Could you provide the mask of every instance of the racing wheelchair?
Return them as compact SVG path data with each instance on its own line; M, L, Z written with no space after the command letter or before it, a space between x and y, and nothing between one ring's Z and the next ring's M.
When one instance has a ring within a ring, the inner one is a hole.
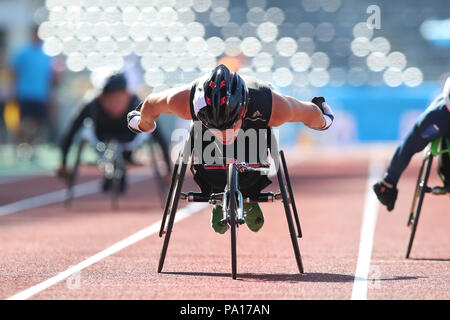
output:
M139 134L130 142L120 142L115 139L104 142L100 141L95 134L92 121L85 121L76 150L75 160L67 180L67 193L65 203L66 207L70 207L74 196L74 188L78 175L78 173L82 158L82 154L87 146L91 146L98 154L97 166L103 174L105 178L110 184L108 191L110 195L111 208L116 211L119 207L118 203L121 192L121 180L124 179L126 162L123 155L124 152L130 152L137 149L142 146L147 142L149 143L150 159L152 166L154 175L158 183L158 189L160 193L161 207L164 203L165 193L167 189L167 185L157 163L154 145L150 134L143 133Z
M158 264L158 273L162 272L174 223L178 205L180 199L190 202L206 202L210 204L220 204L223 208L223 218L220 223L229 225L231 245L231 275L234 280L237 276L237 231L240 225L245 224L245 216L243 210L243 203L255 202L239 190L239 179L241 173L252 172L268 173L270 165L266 163L239 163L235 161L228 161L225 165L220 164L202 165L207 169L221 169L225 171L226 177L226 184L223 192L206 194L195 192L182 192L183 183L188 163L191 157L191 169L195 151L194 147L195 131L192 124L189 134L175 163L159 232L159 237L164 237ZM304 273L302 261L297 239L302 237L302 232L283 150L279 151L275 136L269 127L267 137L271 139L270 148L271 156L275 164L280 191L275 193L271 192L259 193L256 202L273 202L279 200L283 202L285 214L287 221L291 240L298 269L300 273ZM296 224L297 231L294 225L294 219Z
M445 153L450 154L450 139L443 137L434 140L428 145L424 152L423 160L419 171L409 216L407 226L411 227L411 231L406 254L406 258L408 259L410 255L419 219L425 194L430 193L436 195L441 195L450 194L450 186L444 187L437 186L433 187L428 186L428 182L434 156L435 157ZM441 179L444 183L444 177L440 174Z

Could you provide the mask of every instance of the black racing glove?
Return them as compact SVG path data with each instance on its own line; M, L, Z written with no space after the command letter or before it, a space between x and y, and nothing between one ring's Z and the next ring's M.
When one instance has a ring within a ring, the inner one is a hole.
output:
M386 206L388 211L392 211L394 208L398 193L398 189L394 186L389 184L383 180L377 182L377 183L373 185L373 189L376 194L378 199L382 204Z
M318 106L322 113L326 121L326 122L325 126L320 130L325 130L329 128L333 122L334 120L334 115L332 110L325 100L324 97L315 97L310 101L313 103Z

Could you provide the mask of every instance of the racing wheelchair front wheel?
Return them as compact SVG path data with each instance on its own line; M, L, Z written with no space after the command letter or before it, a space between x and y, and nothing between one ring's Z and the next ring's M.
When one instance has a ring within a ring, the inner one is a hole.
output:
M110 193L110 198L111 206L112 210L119 210L119 204L118 200L125 187L125 181L123 180L125 177L125 166L123 156L123 146L117 141L113 140L108 142L106 149L102 158L102 169L104 173L104 179L110 183L110 187L106 189L108 189Z
M116 159L114 159L113 166L113 173L111 185L111 207L114 211L119 209L119 197L123 191L122 188L124 188L125 181L123 181L125 174L125 169L123 165L121 152L115 155Z
M224 190L228 193L227 216L230 227L231 247L231 256L232 278L236 280L237 274L237 225L236 221L238 204L236 194L238 190L237 187L237 169L235 165L230 165L228 169L228 173L227 180L228 190Z
M87 141L83 139L80 140L76 155L75 162L68 178L67 183L67 194L66 199L64 203L66 207L72 206L71 205L74 194L73 188L75 184L78 174L79 167L81 160L81 156L85 145L86 145Z

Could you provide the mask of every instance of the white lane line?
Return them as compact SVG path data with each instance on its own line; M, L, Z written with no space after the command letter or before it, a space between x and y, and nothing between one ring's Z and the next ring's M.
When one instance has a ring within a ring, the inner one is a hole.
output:
M6 184L11 183L20 182L33 179L44 176L45 172L40 175L21 176L16 176L6 177L0 178L0 185L2 184Z
M372 156L370 163L365 198L365 206L363 216L360 238L360 243L356 270L351 299L354 300L367 300L368 277L370 268L374 236L378 212L379 203L377 198L372 189L373 184L382 176L384 168L383 165L385 163L375 156Z
M73 274L115 253L152 235L159 231L161 220L149 226L114 244L108 248L75 265L51 278L45 281L18 293L6 300L25 300L67 278ZM193 203L177 211L175 221L175 223L184 219L200 211L209 205L202 203Z
M66 189L62 189L57 191L44 194L1 206L0 209L0 216L4 216L15 213L25 210L65 201L67 197L67 193ZM99 192L99 184L101 180L99 179L96 180L80 184L74 186L73 192L73 198L77 198L91 194ZM140 182L151 177L148 175L140 175L134 176L134 175L130 177L130 183Z

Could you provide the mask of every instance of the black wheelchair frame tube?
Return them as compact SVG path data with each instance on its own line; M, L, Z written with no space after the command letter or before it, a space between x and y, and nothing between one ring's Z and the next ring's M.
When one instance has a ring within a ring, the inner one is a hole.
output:
M419 196L415 217L413 217L413 223L409 241L406 256L407 260L409 258L413 243L418 223L423 202L426 191L428 181L431 170L432 163L433 159L433 156L431 152L430 153L427 158L424 159L424 162L427 161L426 169L424 178L420 183L420 191Z
M283 150L280 150L280 155L282 162L285 177L288 189L289 197L291 201L293 212L293 213L297 228L297 236L298 238L302 238L302 233L299 219L295 201L290 181L289 175L285 158Z
M304 273L303 265L299 247L297 240L296 233L294 225L291 214L288 195L281 168L280 161L281 156L279 152L278 147L275 136L271 132L271 138L276 140L270 144L276 148L271 149L271 153L277 170L277 176L279 184L280 189L282 196L284 208L292 244L298 268L300 273Z

